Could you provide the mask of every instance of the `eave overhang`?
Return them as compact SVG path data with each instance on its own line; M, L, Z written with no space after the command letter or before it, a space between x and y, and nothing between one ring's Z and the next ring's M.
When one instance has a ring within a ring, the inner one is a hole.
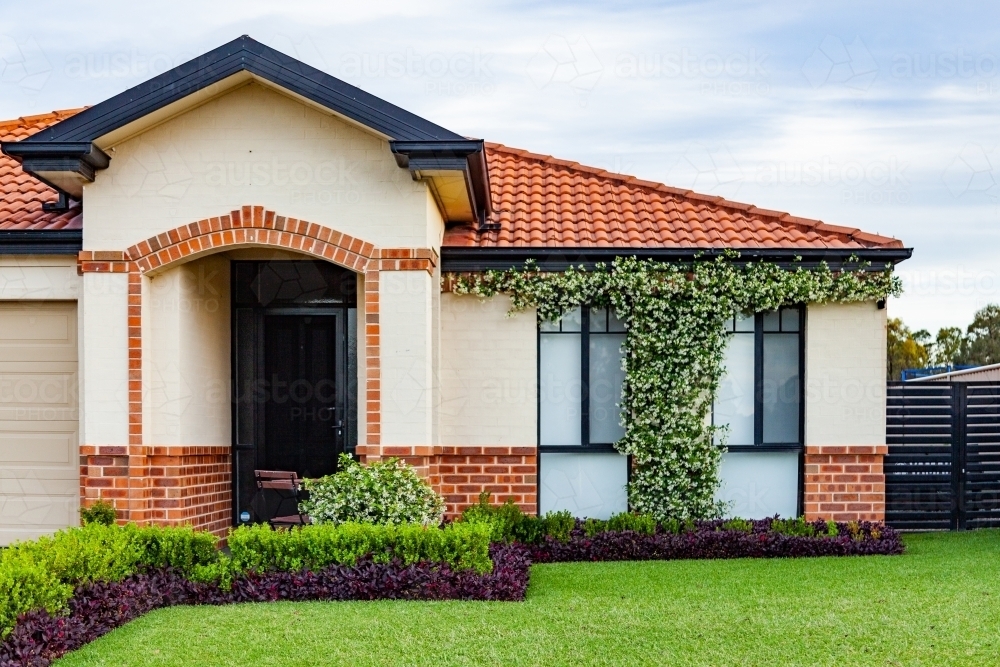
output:
M483 141L472 141L254 40L245 35L89 108L22 141L1 143L3 152L21 162L23 170L74 198L80 198L84 184L95 180L96 172L107 167L111 158L95 143L128 125L225 80L245 72L393 141L424 146L418 160L432 155L460 157L466 162L464 167L446 162L436 165L425 163L417 170L418 177L429 182L448 222L483 220L488 213L488 183ZM453 211L456 218L452 220L447 211Z
M618 256L669 262L679 262L714 259L723 254L734 251L739 253L738 262L766 261L775 263L784 268L816 268L823 262L832 270L857 268L861 266L872 271L882 271L911 257L913 248L867 248L863 249L839 248L705 248L569 247L530 247L494 248L443 246L441 250L441 268L443 272L475 272L523 267L530 259L542 271L562 271L572 266L592 269L599 263L611 264Z
M399 141L390 141L390 147L398 165L409 170L414 180L427 182L446 222L463 223L474 223L482 230L490 212L489 181L485 158L484 144L483 140L467 140L447 142Z
M92 142L31 142L26 140L18 142L3 142L2 149L5 154L19 160L23 170L43 182L77 200L81 199L83 184L94 182L97 171L108 167L111 158Z

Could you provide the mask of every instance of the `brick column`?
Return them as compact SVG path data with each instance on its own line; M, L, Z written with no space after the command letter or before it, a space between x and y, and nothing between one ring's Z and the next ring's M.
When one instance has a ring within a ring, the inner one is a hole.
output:
M887 452L887 445L854 445L836 446L825 445L821 446L807 446L805 451L804 494L805 517L809 520L820 519L842 521L858 520L883 521L885 517L885 479L883 469L883 458Z

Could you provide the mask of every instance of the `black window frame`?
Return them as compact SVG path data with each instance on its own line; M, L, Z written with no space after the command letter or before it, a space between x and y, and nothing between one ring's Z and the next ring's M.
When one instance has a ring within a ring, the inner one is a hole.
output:
M536 440L539 454L546 453L620 452L615 448L615 443L590 443L590 333L624 335L625 331L590 332L590 310L603 310L607 313L611 312L611 308L594 308L588 305L580 306L581 316L580 331L563 332L543 331L541 327L543 321L538 319L536 330L536 383L537 387L536 406ZM541 343L543 334L557 334L580 334L581 360L581 403L580 407L581 429L581 445L543 445L541 437L541 356ZM628 468L631 472L631 463Z
M771 312L779 312L779 331L764 331L764 320L766 313L755 313L754 320L754 444L726 445L726 449L731 452L804 451L805 428L805 365L806 309L804 305L789 304ZM764 443L764 407L763 403L764 393L764 334L798 334L798 371L799 375L798 418L798 443ZM783 326L780 316L780 310L798 310L798 332L782 331ZM713 403L712 424L715 425L715 412ZM747 332L733 335L750 335Z

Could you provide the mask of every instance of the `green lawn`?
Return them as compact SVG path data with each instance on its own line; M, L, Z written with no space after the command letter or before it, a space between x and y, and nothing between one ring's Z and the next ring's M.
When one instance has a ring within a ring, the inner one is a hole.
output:
M996 665L1000 659L1000 531L907 536L908 554L896 557L535 565L526 603L401 602L249 604L224 607L180 607L154 612L60 660L59 667L86 665L584 665Z

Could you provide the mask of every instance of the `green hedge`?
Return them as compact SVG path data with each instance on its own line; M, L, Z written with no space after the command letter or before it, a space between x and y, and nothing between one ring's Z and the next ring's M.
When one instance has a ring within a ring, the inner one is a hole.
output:
M568 541L576 520L569 511L550 512L541 517L523 513L521 509L510 500L501 505L490 505L490 492L482 492L479 497L479 502L463 511L459 525L478 525L487 526L490 530L491 540L495 542L510 542L515 541L525 544L536 544L542 541L548 536L564 542Z
M362 557L371 555L376 562L388 562L395 558L407 564L423 561L444 562L456 569L472 569L482 573L492 571L492 562L489 555L490 531L487 526L467 524L449 524L442 528L426 527L414 524L382 525L363 523L343 523L306 526L292 531L272 531L265 525L239 527L230 534L228 542L231 566L235 572L317 570L332 565L353 565Z
M175 567L189 575L217 560L216 537L187 528L137 527L133 525L121 527L92 523L83 527L63 530L52 536L17 543L0 552L0 638L8 633L21 613L43 608L54 613L64 608L76 586L92 582L119 581L147 567Z
M82 527L63 530L52 536L15 544L0 552L0 639L11 631L19 615L39 608L55 613L65 608L75 588L86 583L119 581L147 568L177 568L194 581L228 583L245 572L316 570L332 565L354 565L361 557L370 556L379 563L398 559L407 564L423 561L447 563L456 570L471 569L482 574L493 570L489 552L491 530L486 525L452 524L442 529L410 524L396 525L351 524L308 526L299 529L274 531L265 525L238 528L230 533L228 543L232 555L226 556L216 549L218 540L214 535L185 528L119 526L91 523Z

